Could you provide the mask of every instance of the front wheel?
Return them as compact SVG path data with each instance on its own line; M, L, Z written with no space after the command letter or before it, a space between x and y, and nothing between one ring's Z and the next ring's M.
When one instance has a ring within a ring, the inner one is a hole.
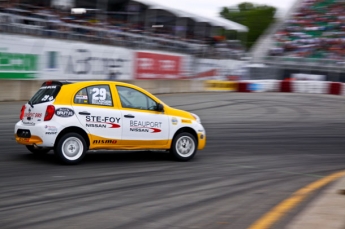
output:
M177 135L173 140L170 152L175 159L179 161L188 161L193 158L196 153L197 149L197 142L194 136L191 134L187 132L182 132Z
M82 160L85 155L87 148L85 140L82 136L76 133L66 133L68 134L63 135L58 141L54 149L55 153L62 163L67 164L76 164L78 163Z
M32 146L34 145L26 145L26 148L32 153L37 156L47 155L46 154L51 150L50 148L36 147Z

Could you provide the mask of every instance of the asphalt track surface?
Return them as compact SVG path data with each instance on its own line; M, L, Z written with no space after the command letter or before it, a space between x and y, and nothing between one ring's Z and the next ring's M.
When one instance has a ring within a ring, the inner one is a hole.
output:
M161 229L204 228L208 229L227 228L246 228L276 205L288 197L297 190L318 179L345 168L345 99L338 96L271 93L250 94L230 93L201 93L194 94L162 95L158 96L169 105L196 113L200 116L207 132L207 147L190 162L174 162L166 153L152 152L90 152L81 164L76 166L64 166L59 164L52 153L40 158L33 156L22 146L15 143L13 135L13 127L18 118L22 102L5 102L0 104L0 228L42 228L46 229L55 228L136 228ZM317 191L315 194L284 217L272 228L284 228L303 208L305 204L317 196Z

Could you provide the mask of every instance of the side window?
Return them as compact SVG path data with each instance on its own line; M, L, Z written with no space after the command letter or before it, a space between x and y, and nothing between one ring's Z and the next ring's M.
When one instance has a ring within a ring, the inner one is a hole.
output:
M75 95L74 99L74 103L79 104L88 104L88 97L86 88L85 88L81 90Z
M149 97L141 92L137 90L128 87L118 86L117 87L117 91L118 91L122 107L126 108L130 108L146 110L156 110L157 106L157 103Z
M95 85L97 86L92 86L85 88L81 90L76 94L74 99L74 103L81 104L90 104L94 105L111 106L113 105L112 98L109 87L108 85Z

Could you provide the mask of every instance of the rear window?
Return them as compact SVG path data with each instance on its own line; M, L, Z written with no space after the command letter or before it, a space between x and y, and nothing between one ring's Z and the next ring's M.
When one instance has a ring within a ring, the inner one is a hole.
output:
M29 101L29 103L34 104L38 104L42 103L49 102L55 99L61 88L61 86L59 85L52 85L50 86L42 86L36 93Z

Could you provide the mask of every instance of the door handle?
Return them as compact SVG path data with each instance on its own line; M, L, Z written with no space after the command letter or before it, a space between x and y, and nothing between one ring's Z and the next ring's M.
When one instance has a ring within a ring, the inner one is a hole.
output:
M133 118L136 117L130 114L126 115L123 116L126 118Z
M85 111L83 112L79 112L80 115L90 115L90 113Z

